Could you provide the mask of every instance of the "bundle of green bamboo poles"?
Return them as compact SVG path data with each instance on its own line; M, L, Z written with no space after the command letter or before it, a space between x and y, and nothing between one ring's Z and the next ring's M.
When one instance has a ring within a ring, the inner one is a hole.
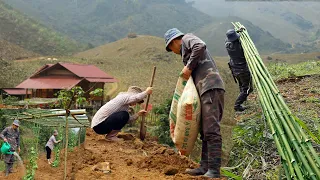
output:
M304 132L304 130L307 131L309 136L311 136L315 143L319 144L319 137L314 136L307 128L305 124L301 120L294 116L288 107L271 77L260 56L245 27L238 22L232 23L235 27L235 31L241 28L245 29L240 33L240 39L244 52L259 98L264 115L272 134L281 159L282 163L287 179L293 179L306 180L304 179L320 180L320 162L319 157L312 145L312 142Z

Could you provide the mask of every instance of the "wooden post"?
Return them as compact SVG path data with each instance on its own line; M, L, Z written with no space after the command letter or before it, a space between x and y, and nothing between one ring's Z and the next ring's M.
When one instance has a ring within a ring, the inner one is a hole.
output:
M78 134L78 145L80 148L81 140L81 132L82 128L80 127Z
M68 117L70 114L70 110L69 110L73 102L74 98L76 94L76 92L74 91L68 106L66 107L65 112L66 110L66 115L65 130L65 157L64 172L64 180L66 180L67 172L67 159L68 143Z
M103 101L104 103L104 99L105 87L104 88L105 83L103 83L102 88L103 89L101 102L100 107L101 107L104 105Z
M146 130L145 121L145 117L143 114L140 126L140 138L142 141L145 139L147 128ZM150 83L150 87L154 86L153 85L155 75L156 69L156 67L154 66L152 75ZM148 105L150 98L150 94L148 94L147 99L145 106L145 111L147 111Z
M66 109L66 116L65 131L65 153L64 162L65 160L64 167L64 180L66 180L67 170L67 159L68 143L68 118L69 114Z

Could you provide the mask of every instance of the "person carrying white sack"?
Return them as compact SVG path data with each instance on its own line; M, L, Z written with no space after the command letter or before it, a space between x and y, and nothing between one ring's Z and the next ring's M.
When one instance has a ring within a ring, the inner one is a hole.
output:
M168 52L172 51L176 54L181 54L184 65L185 65L182 71L184 79L188 79L191 75L201 100L201 131L200 131L202 143L202 150L200 167L195 169L187 169L186 172L191 175L204 175L205 177L216 178L220 177L221 158L222 150L222 140L220 130L220 122L222 118L224 106L224 96L225 90L223 81L213 60L204 42L199 38L191 33L185 34L175 28L167 30L164 36L166 44L166 49Z

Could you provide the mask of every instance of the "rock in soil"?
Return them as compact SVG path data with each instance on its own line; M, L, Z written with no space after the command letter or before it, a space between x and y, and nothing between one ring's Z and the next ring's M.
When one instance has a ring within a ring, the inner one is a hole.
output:
M133 164L133 160L131 159L126 159L125 161L127 165L127 166L131 166Z
M132 134L122 133L121 133L117 135L117 137L125 140L134 140L135 138Z
M107 174L111 173L110 163L108 162L103 162L101 163L100 163L92 167L92 171L99 171L105 173L103 174Z
M174 175L178 173L178 169L172 167L168 167L164 170L164 174L167 175Z

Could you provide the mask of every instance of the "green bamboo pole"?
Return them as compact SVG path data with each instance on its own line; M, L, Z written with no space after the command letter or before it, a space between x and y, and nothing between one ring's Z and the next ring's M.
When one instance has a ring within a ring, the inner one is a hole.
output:
M271 93L270 92L270 91L266 94L271 95L273 94ZM264 85L266 85L266 82L263 81ZM253 66L254 67L250 69L252 69L257 68ZM249 57L248 59L250 59ZM272 101L272 100L271 99L271 101ZM292 136L291 137L292 139ZM300 178L301 178L301 177L300 176Z
M296 138L297 138L299 142L301 142L300 137L294 127L292 123L288 117L286 113L282 113L278 111L277 111L279 118L283 118L282 115L283 114L286 118L288 124L292 131L292 132ZM305 145L301 145L302 147L302 149L306 156L309 162L316 173L318 177L319 176L320 178L320 172L317 167L315 163L309 154L309 153L305 147L303 146ZM259 69L265 79L269 85L270 86L274 85L273 84L269 82L271 81L266 77L266 74L261 70L261 66L260 69ZM280 95L279 91L278 91L273 88L273 89L276 93L276 94ZM312 177L313 173L309 171L309 172ZM305 164L307 163L304 160ZM308 164L306 167L308 168ZM277 104L274 105L277 106ZM315 153L315 151L312 152ZM280 99L283 97L279 98ZM310 146L309 147L310 149Z
M309 176L313 176L314 174L309 166L306 162L306 159L302 155L301 151L299 148L301 145L302 150L306 155L309 162L311 162L312 169L318 174L317 168L305 146L298 134L299 130L297 127L296 120L292 120L288 117L292 114L290 110L286 112L282 109L289 109L284 102L283 98L280 93L270 75L264 65L257 51L250 38L248 38L251 42L252 45L248 48L253 51L254 56L249 57L246 55L247 60L256 59L259 63L257 67L253 67L249 65L251 72L253 68L256 68L257 71L260 72L260 78L262 73L264 79L262 79L264 84L269 90L267 94L271 99L272 105L276 110L276 115L280 118L281 122L285 127L286 132L289 133L289 137L293 140L293 145L298 152L298 157L306 167L309 173ZM318 158L310 142L307 146L316 160L319 166ZM277 105L279 104L278 99L282 100L282 106L284 103L284 107ZM255 81L256 87L259 81L258 77ZM266 107L264 107L264 112L268 112L266 111ZM308 139L302 135L303 139ZM270 88L274 92L270 92ZM270 127L273 126L269 123ZM259 95L259 96L261 100L261 95ZM248 35L246 31L245 34ZM288 112L289 116L286 114ZM310 141L306 141L307 143ZM313 179L316 177L312 177ZM285 124L288 123L289 125ZM266 81L263 80L266 79ZM298 178L301 179L301 177ZM246 41L241 41L244 42Z
M274 81L271 80L271 82L272 83L268 82L270 85L271 87L272 85L276 95L277 95L285 109L286 109L289 116L292 114L290 110L284 102L283 98L280 93L276 86L275 85ZM319 167L320 164L320 162L319 158L316 153L312 145L312 144L307 142L307 146L309 150L310 150L312 154L315 158L316 161ZM265 67L260 57L261 56L257 56L258 61L259 59L259 64L266 72L266 73L269 77L269 79L272 79L270 74ZM300 132L303 138L303 139L307 140L307 139L303 131L299 130L296 128L297 129L296 131ZM315 138L312 139L316 140L316 137L310 132L309 134ZM293 121L297 121L297 119L292 117ZM247 32L245 33L248 37L249 36ZM251 42L253 44L250 38L248 38ZM318 176L319 176L319 171L317 172ZM313 167L315 168L314 164ZM253 46L254 48L256 47L254 46ZM268 79L267 77L266 79ZM288 119L287 121L289 121ZM294 122L293 124L295 124ZM295 127L297 127L296 125ZM298 137L297 135L296 137ZM317 142L319 142L318 140Z
M289 144L281 127L277 121L275 124L276 128L278 131L282 141L283 141L284 145L287 150L290 161L293 165L295 170L296 171L299 178L299 179L303 179L303 177L292 152ZM256 73L258 72L256 71L251 71L253 75L254 80L255 78L256 86L261 90L257 92L264 92L264 90L259 82L259 79ZM272 107L268 104L266 104L265 108L268 109L269 109L270 115L272 119L276 119L270 107ZM260 96L258 96L264 100L261 102L268 102L268 101L265 94L260 94L262 95ZM252 70L253 69L254 69L253 63L249 60L248 63ZM266 103L261 103L264 104Z
M65 114L66 119L65 124L65 151L64 156L65 154L64 159L64 180L66 180L67 172L67 160L68 144L68 128L69 130L68 125L68 116L69 116L67 112L67 109L66 112L66 116Z

